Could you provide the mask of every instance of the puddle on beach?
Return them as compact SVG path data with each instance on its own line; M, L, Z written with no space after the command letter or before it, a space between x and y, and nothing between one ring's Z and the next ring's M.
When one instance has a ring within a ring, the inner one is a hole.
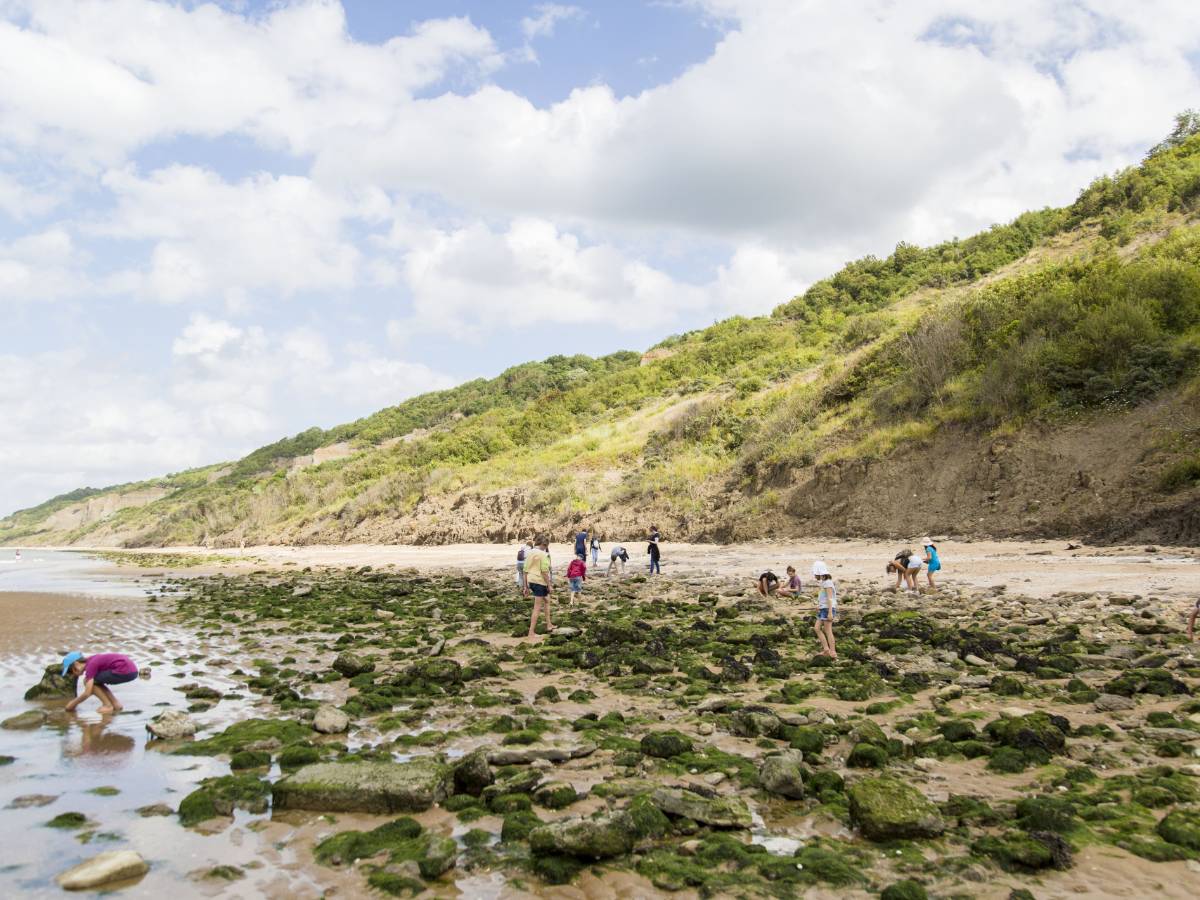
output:
M0 592L0 720L32 708L46 709L50 718L40 729L0 731L0 752L16 760L0 769L0 830L5 834L0 897L63 897L53 876L105 850L134 849L152 866L144 879L120 891L122 896L320 896L322 890L297 868L289 852L276 850L276 843L285 844L292 827L278 822L259 832L256 817L242 813L218 835L181 828L175 816L140 816L137 809L161 803L173 809L201 778L228 773L228 763L202 756L172 756L147 745L146 722L168 705L179 709L186 705L176 687L194 679L227 692L243 687L217 670L203 669L203 659L234 655L234 646L208 641L204 647L188 632L161 624L142 599L151 583L120 576L105 579L101 563L75 555L30 551L21 565L30 565L18 576L6 571L0 585L20 590ZM126 710L117 716L100 716L95 701L87 701L74 716L63 711L63 701L26 702L21 697L63 650L77 648L126 651L139 665L152 667L152 677L114 688ZM250 701L225 700L195 717L210 731L251 715ZM194 876L220 865L240 867L246 876L231 884ZM75 831L48 827L45 823L65 812L83 813L89 824ZM66 586L90 595L48 593Z

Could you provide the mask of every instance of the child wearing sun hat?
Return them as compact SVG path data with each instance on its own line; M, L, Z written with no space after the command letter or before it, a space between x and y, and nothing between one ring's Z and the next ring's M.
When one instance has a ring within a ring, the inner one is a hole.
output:
M110 685L127 683L137 678L139 674L138 666L126 655L115 653L108 653L85 656L80 651L73 651L64 657L62 663L62 674L64 678L70 675L76 679L83 678L84 690L66 704L67 711L73 711L89 697L95 696L102 702L99 711L103 714L120 712L123 708L110 689Z

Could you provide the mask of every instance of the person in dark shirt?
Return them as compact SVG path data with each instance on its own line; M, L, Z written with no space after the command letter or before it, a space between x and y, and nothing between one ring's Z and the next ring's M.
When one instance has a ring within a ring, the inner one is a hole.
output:
M138 677L139 671L135 663L126 655L115 653L105 653L86 657L81 652L75 651L64 656L62 670L63 677L72 676L78 680L82 676L84 683L84 690L66 704L67 711L73 711L89 697L95 696L102 702L99 711L103 714L119 712L124 708L117 700L109 686L133 681Z

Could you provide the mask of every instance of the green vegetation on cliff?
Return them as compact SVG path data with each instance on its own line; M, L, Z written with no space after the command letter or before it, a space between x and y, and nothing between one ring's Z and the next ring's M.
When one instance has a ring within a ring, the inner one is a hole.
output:
M874 464L912 453L913 475L944 469L953 454L1008 438L1092 428L1088 441L1125 440L1101 432L1127 426L1140 453L1093 477L1064 449L1062 478L1120 483L1174 510L1175 537L1186 538L1195 525L1200 354L1200 138L1185 115L1174 132L1138 166L1096 180L1068 207L1027 213L972 237L923 248L902 242L889 257L856 260L762 318L737 317L663 341L644 357L626 351L598 359L558 356L419 397L326 432L315 428L255 451L236 463L109 490L73 492L0 521L0 539L139 545L291 541L506 539L535 527L565 527L582 515L617 531L647 515L669 522L674 536L750 537L768 530L834 531L804 504L829 467L855 466L866 496L882 495L892 476ZM1103 517L1103 506L1129 505L1116 487L1094 507L1066 508L1050 524L1031 513L1047 486L1032 484L986 521L991 532L1090 529ZM67 529L52 515L100 494L153 486L164 495ZM895 517L877 529L975 527L934 510L927 519ZM1139 429L1136 414L1155 402L1170 410ZM1003 493L981 483L962 508ZM308 455L333 444L341 451L317 466Z

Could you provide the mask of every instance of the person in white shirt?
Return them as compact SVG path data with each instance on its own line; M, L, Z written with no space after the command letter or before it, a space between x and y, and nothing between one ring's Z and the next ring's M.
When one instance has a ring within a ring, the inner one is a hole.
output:
M813 565L812 574L818 588L818 609L814 627L817 638L822 648L818 655L825 655L837 660L837 655L833 629L833 625L837 615L837 594L836 585L826 564L818 559Z

